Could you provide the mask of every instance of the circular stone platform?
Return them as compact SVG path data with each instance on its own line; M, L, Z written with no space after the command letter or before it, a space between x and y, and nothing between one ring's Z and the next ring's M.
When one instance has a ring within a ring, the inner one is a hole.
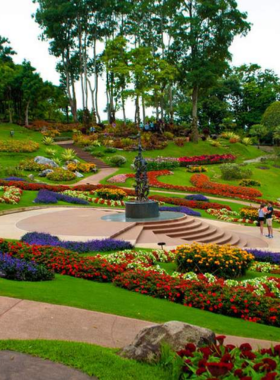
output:
M139 218L135 219L126 217L125 213L117 213L103 216L101 219L105 221L112 222L130 222L143 223L156 222L174 220L179 219L185 217L185 214L177 212L173 212L165 211L164 212L160 212L159 216L157 217L139 219Z

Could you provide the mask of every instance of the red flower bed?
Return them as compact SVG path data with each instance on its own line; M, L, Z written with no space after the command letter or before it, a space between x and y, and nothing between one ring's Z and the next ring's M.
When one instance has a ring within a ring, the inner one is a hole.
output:
M179 206L185 206L191 208L206 210L210 208L215 209L226 209L230 211L232 211L230 207L226 205L222 205L217 203L205 202L188 200L181 198L170 197L166 197L158 195L154 195L149 197L149 199L155 200L161 202L172 204Z
M280 300L266 296L260 296L255 293L253 287L230 287L226 285L222 279L217 279L215 283L208 282L207 278L201 275L198 280L186 280L159 273L152 270L144 271L139 269L125 272L115 277L114 281L115 285L130 290L143 294L147 294L157 298L161 298L168 299L173 302L182 303L186 306L211 311L211 312L244 319L245 320L269 325L280 326Z
M205 155L189 157L183 157L179 158L180 167L181 166L196 165L200 165L215 164L231 162L235 161L236 157L236 156L229 154L224 154L222 155Z
M215 183L210 181L207 175L203 174L195 174L190 179L191 183L197 187L195 188L201 189L205 192L210 193L217 195L221 195L229 197L236 196L241 198L246 197L254 198L262 196L262 193L258 190L251 188L221 184Z
M26 243L19 243L21 242L13 243L0 239L0 251L10 254L11 256L45 265L48 269L52 269L56 273L63 275L67 275L79 278L89 279L104 282L111 282L116 275L122 273L126 268L127 264L124 263L120 264L111 264L107 262L105 258L100 257L86 258L81 257L80 255L71 251L61 248L46 246L30 245Z
M279 379L280 375L280 345L266 349L262 349L253 352L251 345L245 342L238 347L231 345L224 345L225 336L216 336L216 344L211 344L200 348L191 343L186 344L185 349L178 351L177 354L182 358L181 379L196 379L200 377L204 379L236 379L251 380L255 379L266 380L270 380Z

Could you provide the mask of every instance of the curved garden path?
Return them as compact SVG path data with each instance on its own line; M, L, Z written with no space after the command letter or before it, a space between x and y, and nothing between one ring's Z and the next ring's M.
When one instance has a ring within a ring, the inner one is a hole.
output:
M92 311L71 307L31 301L6 297L0 297L0 339L39 339L84 342L112 348L121 348L131 343L135 337L143 328L151 326L156 324L151 322ZM239 345L245 342L250 343L256 350L258 347L265 348L269 348L273 344L280 344L276 342L231 336L227 336L226 344L232 344Z

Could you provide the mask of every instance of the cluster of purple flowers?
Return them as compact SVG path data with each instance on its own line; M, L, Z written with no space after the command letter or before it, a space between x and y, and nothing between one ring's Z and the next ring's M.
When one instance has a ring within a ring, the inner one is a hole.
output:
M254 255L256 261L263 262L269 262L273 264L279 264L280 266L280 253L273 252L269 251L264 251L256 249L247 249L245 250L253 255Z
M121 240L115 240L110 238L99 240L91 240L86 242L66 241L61 241L57 236L53 236L49 234L33 232L24 235L21 240L26 243L33 245L54 246L63 248L71 250L75 252L81 253L96 252L104 252L109 251L131 249L132 245L128 242Z
M21 281L45 281L54 279L54 274L45 267L43 265L39 265L31 262L27 262L23 260L13 257L8 254L0 253L0 277L3 277L7 279Z
M201 194L196 194L192 195L187 195L185 198L185 199L190 200L198 201L209 202L209 199L203 195Z
M170 211L183 213L190 216L200 217L202 215L199 212L195 211L194 210L184 206L175 207L171 207L165 206L158 209L161 211Z
M56 204L59 201L67 202L68 203L84 205L89 205L90 203L86 200L62 194L47 190L43 189L42 189L38 192L37 196L34 201L36 203L52 204Z
M16 177L7 177L9 178L4 178L5 181L16 181L23 182L27 182L27 180L22 178Z

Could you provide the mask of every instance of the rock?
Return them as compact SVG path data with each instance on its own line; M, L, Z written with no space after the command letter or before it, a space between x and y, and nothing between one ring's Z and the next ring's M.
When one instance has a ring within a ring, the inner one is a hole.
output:
M81 173L76 171L74 174L75 174L77 178L82 178L85 176Z
M34 160L36 163L44 165L48 165L55 168L58 167L58 164L57 164L52 160L42 156L37 156Z
M49 173L53 173L53 170L51 169L46 169L40 173L39 174L40 177L46 177Z
M140 361L151 362L159 361L160 357L161 347L162 343L166 343L175 351L183 349L187 343L193 343L198 347L215 342L215 334L211 330L177 321L172 321L164 324L144 328L136 337L133 343L121 349L119 354L124 357Z
M29 174L28 177L31 181L34 181L35 180L35 176L33 174Z

